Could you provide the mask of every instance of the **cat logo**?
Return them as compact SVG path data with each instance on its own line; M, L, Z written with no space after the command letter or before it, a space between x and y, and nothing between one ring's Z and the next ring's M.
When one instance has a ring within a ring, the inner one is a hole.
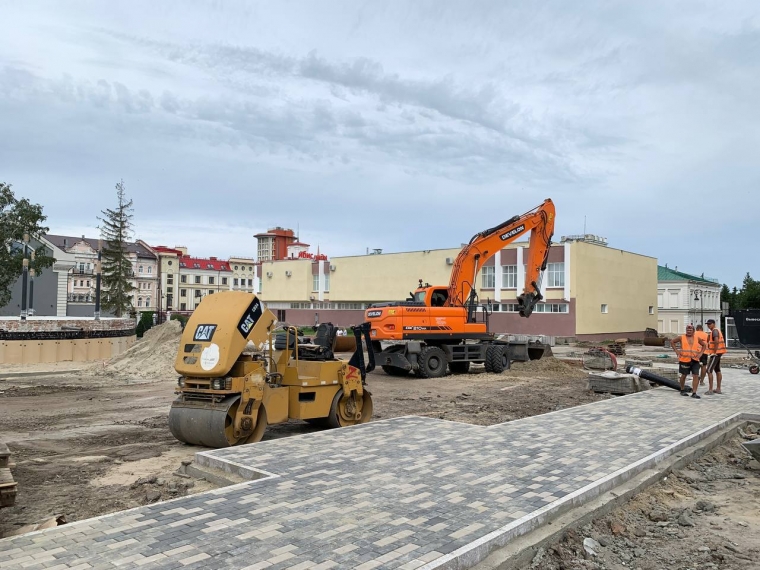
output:
M209 342L211 341L217 327L217 325L205 324L198 325L194 334L193 340L201 342Z

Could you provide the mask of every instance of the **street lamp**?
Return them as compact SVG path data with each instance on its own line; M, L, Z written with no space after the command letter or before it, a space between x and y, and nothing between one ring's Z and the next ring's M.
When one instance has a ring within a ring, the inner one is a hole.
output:
M34 280L36 273L33 267L29 271L30 282L29 301L28 312L28 316L34 316L33 299L34 301ZM35 258L35 252L33 249L30 254L31 264L33 265Z
M22 292L20 321L26 321L27 315L27 293L28 281L29 261L26 256L29 239L29 234L26 232L23 236L23 240L22 283Z
M700 324L704 326L703 304L703 296L704 292L705 291L699 289L695 290L695 295L694 300L696 301L700 301Z

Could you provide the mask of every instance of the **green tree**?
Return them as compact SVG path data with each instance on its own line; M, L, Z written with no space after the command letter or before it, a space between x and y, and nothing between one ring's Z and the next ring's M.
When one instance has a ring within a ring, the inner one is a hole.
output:
M723 303L729 303L730 308L733 308L731 292L727 284L723 284L720 293L720 298L721 308Z
M11 296L11 288L22 273L24 252L23 243L24 233L34 238L38 238L49 231L47 227L40 225L46 220L46 216L42 214L42 206L38 204L33 204L27 198L16 199L10 184L0 182L0 307L9 303ZM54 258L46 255L44 245L35 250L35 260L30 262L29 267L34 269L39 276L45 268L49 267L55 262Z
M99 228L104 245L102 251L102 308L120 317L132 307L131 293L135 288L130 281L133 277L134 270L132 264L127 255L127 244L132 234L132 200L127 200L123 180L116 184L117 198L117 208L102 210L103 218L98 218L102 223Z
M741 290L739 291L738 308L743 309L760 309L760 281L754 280L748 272L743 281Z

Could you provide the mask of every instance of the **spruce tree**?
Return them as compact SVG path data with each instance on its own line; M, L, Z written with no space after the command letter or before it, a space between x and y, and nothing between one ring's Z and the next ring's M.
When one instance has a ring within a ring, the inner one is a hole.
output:
M132 307L131 292L136 289L130 282L134 275L134 270L127 254L127 244L130 240L132 232L132 200L127 200L125 193L125 187L122 179L116 186L118 204L115 209L107 209L101 212L104 217L99 219L102 223L100 227L101 237L104 243L101 256L102 292L101 308L111 312L119 318Z

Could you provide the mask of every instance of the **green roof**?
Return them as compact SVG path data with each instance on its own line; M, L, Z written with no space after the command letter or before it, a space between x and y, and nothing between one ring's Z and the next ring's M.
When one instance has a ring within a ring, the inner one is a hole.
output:
M717 280L706 279L706 278L689 274L658 265L658 282L665 281L693 281L712 284L716 284Z

